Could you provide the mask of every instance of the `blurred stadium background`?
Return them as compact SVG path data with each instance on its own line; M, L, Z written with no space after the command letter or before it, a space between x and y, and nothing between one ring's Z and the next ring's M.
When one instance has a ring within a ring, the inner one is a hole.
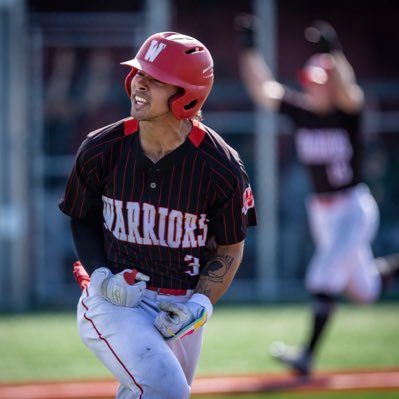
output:
M74 307L79 293L72 276L71 267L75 259L67 220L58 209L58 201L62 194L78 146L87 133L113 121L128 116L130 105L122 87L127 70L119 62L132 58L143 40L154 32L172 30L192 35L205 43L214 57L216 79L214 88L204 108L205 123L214 128L239 150L253 182L260 222L248 237L244 261L229 291L222 300L226 302L284 302L306 300L303 278L313 247L309 234L303 200L308 191L306 176L296 160L290 126L287 121L254 108L240 81L237 66L237 43L232 20L239 11L249 11L251 4L264 22L259 37L259 44L279 80L294 86L296 72L309 54L303 36L303 29L316 18L326 19L336 28L348 57L366 94L367 104L364 116L365 177L377 199L381 213L381 227L374 245L375 256L399 251L399 31L397 27L399 3L386 0L343 1L287 0L204 0L195 3L184 0L89 1L65 0L0 0L0 311L17 312L30 310ZM385 298L399 299L399 288L396 284Z

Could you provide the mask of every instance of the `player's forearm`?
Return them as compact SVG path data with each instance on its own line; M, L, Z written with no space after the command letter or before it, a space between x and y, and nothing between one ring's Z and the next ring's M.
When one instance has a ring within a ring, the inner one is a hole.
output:
M332 52L332 55L334 63L334 67L332 71L333 75L333 80L337 95L338 105L345 110L349 112L353 111L357 111L364 105L364 94L362 89L356 82L356 78L352 67L345 56L342 51L337 51Z
M91 223L78 219L71 218L70 222L72 235L76 253L79 259L89 274L90 274L97 268L101 266L106 266L107 264L106 256L103 244L101 225Z
M202 271L200 278L195 290L196 293L200 293L207 296L211 301L213 305L220 299L227 290L231 283L235 275L242 260L244 247L244 241L236 244L225 246L219 246L214 255L209 261Z
M259 106L273 111L277 109L284 94L284 88L274 77L269 67L266 63L261 53L255 49L246 49L241 52L239 60L241 77L248 93L254 102Z

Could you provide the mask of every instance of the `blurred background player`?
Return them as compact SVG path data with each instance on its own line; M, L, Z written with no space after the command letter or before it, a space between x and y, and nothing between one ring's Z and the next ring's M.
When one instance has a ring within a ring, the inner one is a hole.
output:
M308 171L312 188L306 204L311 233L315 244L315 250L307 270L306 287L313 299L311 328L302 349L292 348L281 342L274 343L270 349L271 355L303 376L310 373L316 351L326 327L333 313L337 297L342 294L359 303L373 302L380 296L381 290L398 268L399 256L395 254L385 258L374 258L371 245L379 226L379 212L375 199L362 179L361 113L364 105L364 93L356 82L354 71L344 54L336 33L332 26L324 21L316 21L305 30L305 37L312 47L312 54L298 75L302 90L293 90L277 82L262 55L257 49L255 43L255 32L260 21L255 15L239 14L235 19L235 26L238 31L241 48L239 62L242 79L253 101L265 109L280 112L290 117L295 127L295 141L298 158Z
M90 133L80 147L59 208L70 217L72 236L80 263L75 264L74 273L83 290L78 306L78 325L81 339L113 374L119 383L117 399L146 398L179 399L188 398L201 350L205 322L211 317L213 306L229 287L242 260L248 226L256 224L255 206L246 171L238 153L210 128L201 123L201 109L212 88L214 79L212 56L204 45L195 38L174 32L161 32L151 36L144 42L134 59L123 63L131 68L124 86L131 101L131 116Z

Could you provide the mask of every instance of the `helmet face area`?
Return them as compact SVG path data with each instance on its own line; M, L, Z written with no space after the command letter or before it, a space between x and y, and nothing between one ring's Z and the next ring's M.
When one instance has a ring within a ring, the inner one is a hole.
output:
M148 74L159 81L182 88L182 92L170 98L170 107L172 112L177 119L183 119L193 117L202 107L212 88L214 79L212 58L206 47L196 39L176 32L162 32L150 36L141 47L134 59L121 63L133 67L125 81L125 88L130 98L130 82L139 69Z

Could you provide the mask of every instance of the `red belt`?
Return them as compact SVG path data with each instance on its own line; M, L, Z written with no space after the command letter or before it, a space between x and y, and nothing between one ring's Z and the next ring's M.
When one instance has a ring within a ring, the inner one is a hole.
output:
M190 294L194 290L188 289L173 289L161 288L150 286L145 287L149 290L154 291L155 291L159 294L168 295L182 296Z
M326 205L330 205L336 202L339 199L336 197L334 198L333 196L329 197L322 197L320 196L315 199L320 203Z
M340 191L334 192L335 193L316 194L315 197L316 201L324 205L329 205L333 204L339 200L341 200L348 197L351 192L353 191L353 187Z

